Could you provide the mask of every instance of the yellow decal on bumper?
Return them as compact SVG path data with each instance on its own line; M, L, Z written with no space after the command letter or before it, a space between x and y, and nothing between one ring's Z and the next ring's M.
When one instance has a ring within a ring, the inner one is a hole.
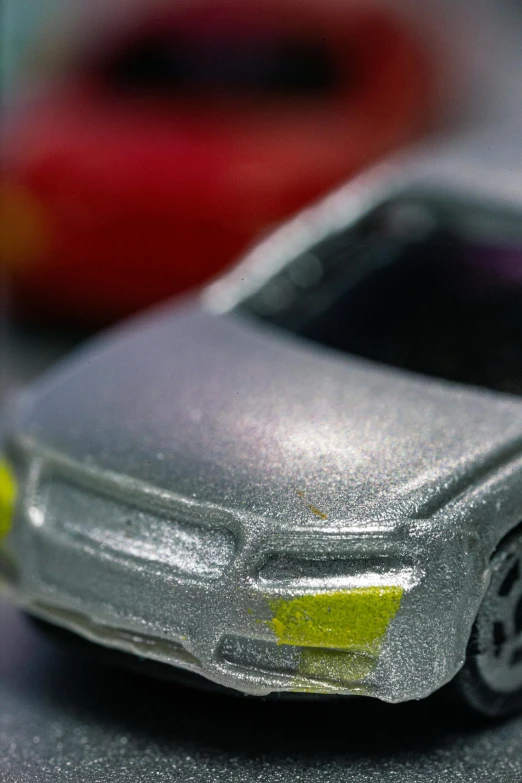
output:
M0 460L0 538L8 533L11 526L16 495L16 483L13 475L6 461Z
M346 685L364 681L374 668L389 624L399 609L404 590L399 586L383 586L379 587L365 587L326 593L303 595L288 599L279 598L268 600L274 616L269 623L276 636L278 644L302 647L299 669L299 675ZM296 689L309 689L304 682L295 681Z

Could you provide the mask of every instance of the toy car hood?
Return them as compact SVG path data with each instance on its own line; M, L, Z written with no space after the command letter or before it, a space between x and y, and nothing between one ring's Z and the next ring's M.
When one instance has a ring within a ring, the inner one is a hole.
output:
M198 303L188 301L172 310L144 317L102 338L51 373L23 398L16 428L24 443L59 454L95 472L117 474L201 502L303 524L329 524L341 519L359 523L428 516L463 492L476 476L497 468L522 447L522 408L515 398L428 379L327 350L236 315L216 316L203 311Z

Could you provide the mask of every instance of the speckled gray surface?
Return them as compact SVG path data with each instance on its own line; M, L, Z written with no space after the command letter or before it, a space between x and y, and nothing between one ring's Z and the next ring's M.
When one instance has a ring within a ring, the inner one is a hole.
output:
M522 780L522 717L497 725L482 723L456 712L440 694L418 703L387 705L371 700L340 700L325 702L270 702L198 692L109 668L55 647L13 609L0 602L0 780L4 783L195 783L255 783L392 783L516 783Z

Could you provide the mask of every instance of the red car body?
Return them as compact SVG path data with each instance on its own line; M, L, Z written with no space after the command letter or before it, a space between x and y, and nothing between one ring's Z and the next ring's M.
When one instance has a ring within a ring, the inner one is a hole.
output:
M426 127L432 111L429 67L415 35L387 8L379 5L301 0L191 0L157 8L72 68L62 87L15 118L5 142L4 200L13 216L3 242L5 257L13 268L16 288L33 307L93 323L109 321L204 281L232 261L254 238L389 150L409 141Z

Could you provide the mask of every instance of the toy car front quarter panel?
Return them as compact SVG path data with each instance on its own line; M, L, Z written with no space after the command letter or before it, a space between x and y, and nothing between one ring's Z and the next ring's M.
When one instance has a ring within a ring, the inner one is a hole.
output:
M487 584L489 557L503 534L518 523L522 496L517 456L522 435L522 406L511 398L427 380L326 351L234 316L215 317L188 303L171 312L147 317L105 338L53 372L26 394L13 425L8 454L18 476L20 489L14 525L4 547L17 564L14 593L28 610L105 644L196 671L217 682L255 695L280 690L363 693L394 702L424 696L452 678L463 661L471 626Z

